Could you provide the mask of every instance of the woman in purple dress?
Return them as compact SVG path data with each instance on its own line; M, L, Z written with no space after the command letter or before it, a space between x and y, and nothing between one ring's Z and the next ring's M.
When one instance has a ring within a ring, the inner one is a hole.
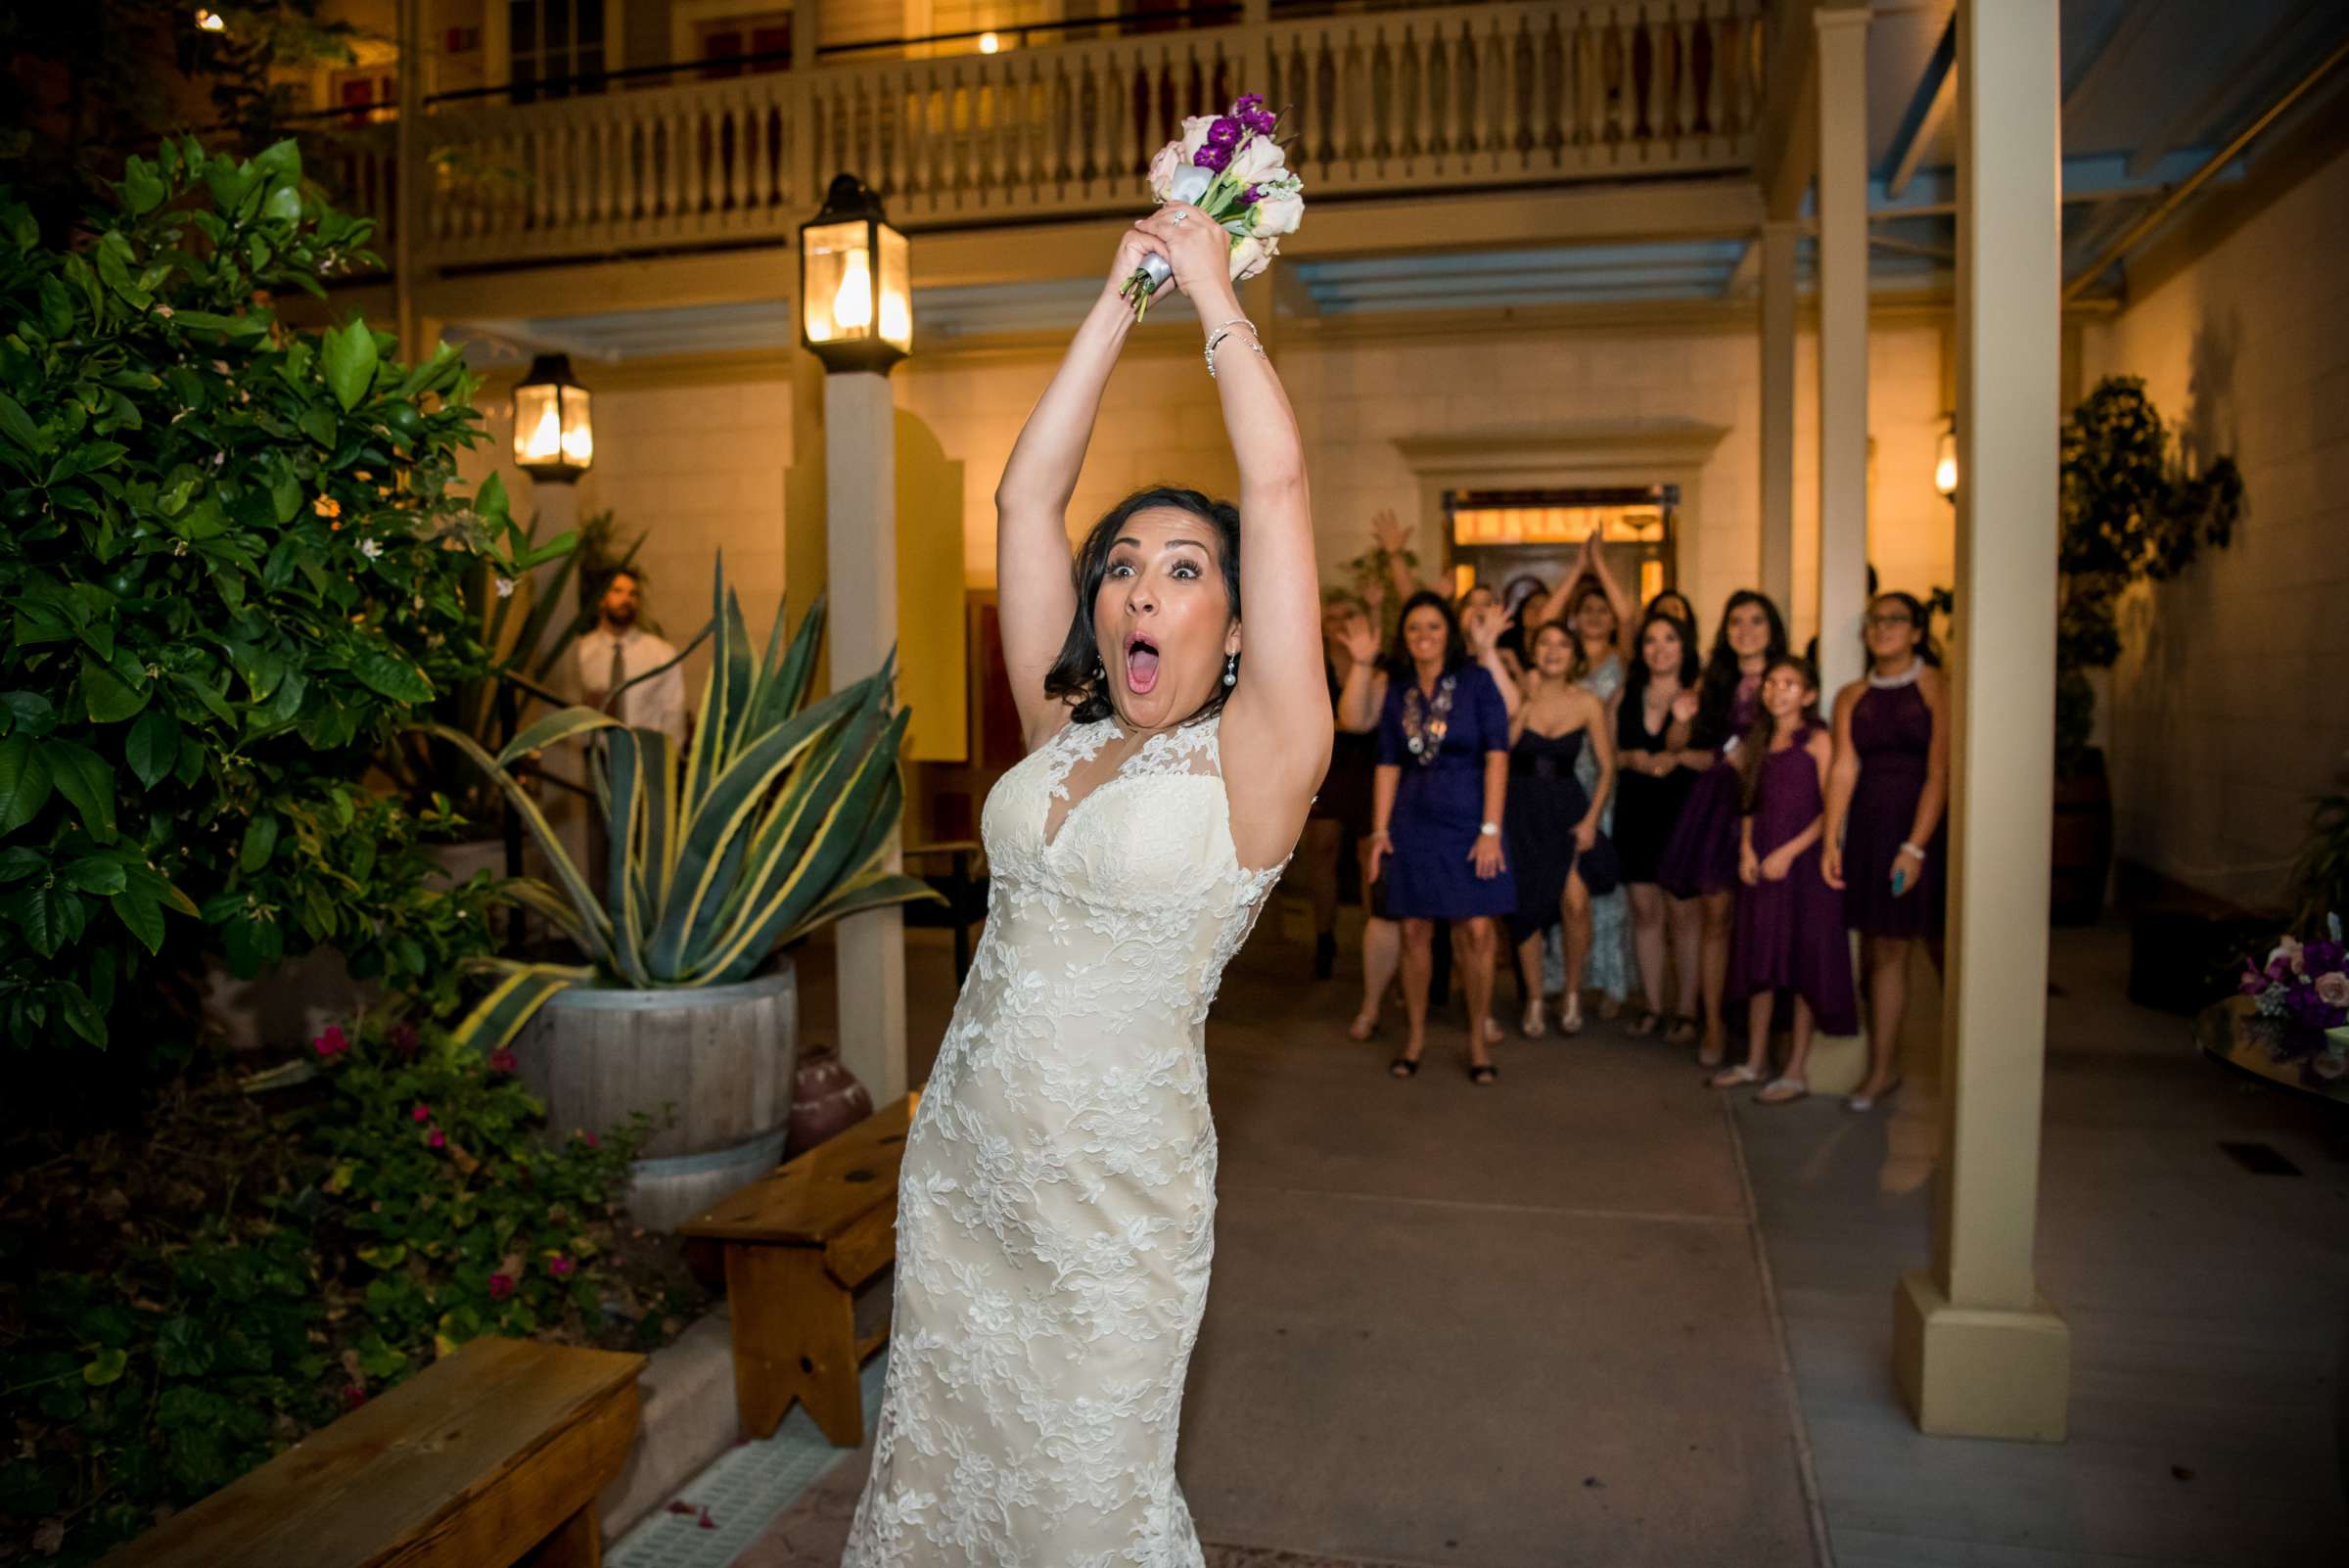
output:
M1698 899L1702 915L1701 989L1705 1016L1699 1065L1718 1069L1726 1059L1727 1038L1724 1007L1739 872L1739 826L1741 811L1735 751L1760 715L1759 694L1765 668L1789 652L1784 624L1774 604L1759 591L1739 590L1728 599L1708 659L1688 745L1713 754L1716 761L1693 785L1658 864L1656 882L1674 897Z
M1423 1051L1436 921L1451 922L1454 964L1468 1006L1470 1079L1481 1085L1495 1081L1488 1029L1500 920L1516 912L1517 893L1503 853L1502 823L1511 747L1509 698L1486 668L1471 662L1457 623L1443 595L1423 591L1405 602L1380 724L1367 870L1384 881L1383 912L1402 924L1404 988L1409 1032L1403 1051L1390 1066L1397 1079L1415 1075ZM1497 660L1497 616L1480 623L1479 658Z
M1727 990L1730 999L1747 1002L1749 1044L1747 1061L1722 1070L1711 1081L1715 1088L1761 1083L1769 1065L1772 1028L1781 997L1791 998L1792 1046L1784 1071L1758 1096L1764 1104L1789 1103L1808 1094L1805 1069L1815 1026L1835 1035L1856 1033L1858 1025L1840 894L1820 874L1825 781L1834 753L1827 733L1816 717L1817 683L1805 662L1782 656L1769 666L1760 691L1764 714L1741 747L1736 770L1745 813L1740 824L1740 879Z
M1943 914L1944 809L1947 797L1949 743L1947 690L1923 607L1910 594L1892 591L1875 596L1865 617L1864 638L1870 662L1869 675L1839 692L1834 707L1834 760L1827 786L1822 877L1844 896L1845 920L1862 937L1871 1058L1868 1077L1846 1103L1853 1111L1867 1112L1901 1084L1896 1069L1898 1037L1905 1013L1911 949L1920 937L1937 948Z

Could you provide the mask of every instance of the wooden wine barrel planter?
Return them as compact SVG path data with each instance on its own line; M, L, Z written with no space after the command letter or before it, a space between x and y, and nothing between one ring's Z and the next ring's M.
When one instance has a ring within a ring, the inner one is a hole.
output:
M647 1230L670 1228L779 1165L788 1133L795 1077L798 1025L796 972L788 958L771 974L729 987L647 992L579 988L560 993L537 1013L514 1041L517 1075L547 1106L550 1135L607 1130L641 1111L655 1117L655 1131L639 1153L628 1196L630 1217Z
M2112 863L2113 842L2112 801L2102 752L2090 748L2076 772L2055 778L2050 899L2052 919L2060 925L2092 924L2101 915Z

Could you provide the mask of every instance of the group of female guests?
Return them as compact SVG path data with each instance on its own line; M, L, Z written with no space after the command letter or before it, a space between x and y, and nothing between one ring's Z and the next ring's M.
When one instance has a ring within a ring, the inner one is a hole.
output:
M1366 908L1363 1000L1350 1033L1368 1039L1400 967L1407 1032L1390 1072L1407 1080L1421 1065L1440 926L1449 926L1451 970L1467 1001L1469 1077L1494 1083L1496 967L1504 941L1514 951L1525 1037L1580 1032L1586 988L1609 1004L1644 1000L1628 1031L1692 1046L1718 1088L1758 1084L1768 1104L1803 1098L1812 1035L1855 1033L1860 1025L1847 929L1861 935L1871 1045L1869 1074L1848 1104L1865 1111L1899 1085L1894 1064L1911 943L1939 938L1948 727L1945 692L1924 608L1904 592L1874 595L1863 627L1869 673L1838 694L1824 721L1811 663L1791 653L1778 607L1750 589L1731 595L1702 658L1691 605L1674 590L1637 609L1589 540L1571 576L1554 594L1534 578L1451 599L1428 588L1411 593L1383 651L1368 603L1341 590L1327 596L1323 627L1340 740L1304 852L1310 861L1358 837ZM1322 897L1320 973L1334 954L1334 897ZM1790 1053L1773 1072L1773 1036L1790 1030ZM1731 1018L1746 1034L1742 1059L1731 1058Z

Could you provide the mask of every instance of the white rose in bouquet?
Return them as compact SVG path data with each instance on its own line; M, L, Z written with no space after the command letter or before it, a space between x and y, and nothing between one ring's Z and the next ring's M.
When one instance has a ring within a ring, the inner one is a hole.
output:
M1169 200L1176 177L1185 165L1179 145L1171 141L1153 158L1149 169L1148 182L1151 193L1156 201L1163 204Z
M1187 164L1193 162L1196 155L1206 143L1217 117L1212 115L1196 115L1184 118L1179 148L1181 161Z
M1245 282L1265 272L1278 250L1277 239L1251 236L1234 240L1229 260L1231 280L1236 283Z
M1297 190L1287 189L1263 194L1253 208L1254 219L1252 232L1255 236L1273 238L1295 232L1301 224L1304 208L1302 197Z
M1229 163L1229 172L1237 184L1244 189L1248 185L1265 183L1285 173L1285 153L1279 144L1267 136L1257 135L1249 137L1234 155Z

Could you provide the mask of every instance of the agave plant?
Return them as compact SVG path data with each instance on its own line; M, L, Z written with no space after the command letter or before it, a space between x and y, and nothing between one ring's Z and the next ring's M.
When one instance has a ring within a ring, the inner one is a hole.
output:
M546 855L559 887L527 878L510 885L513 896L569 935L590 961L578 965L488 959L503 979L459 1026L457 1038L487 1049L505 1044L547 999L576 985L645 990L716 986L746 980L776 949L842 914L937 896L920 880L887 870L885 859L903 806L898 757L910 711L893 708L894 656L880 670L812 703L807 700L825 613L820 597L785 648L780 609L763 656L754 654L738 600L725 586L721 561L714 584L713 660L693 739L681 754L662 730L627 726L596 709L569 707L528 726L493 757L462 730L438 723L422 726L470 758L512 801ZM609 886L599 891L582 875L509 766L532 751L601 732L600 754L589 768L611 836Z

